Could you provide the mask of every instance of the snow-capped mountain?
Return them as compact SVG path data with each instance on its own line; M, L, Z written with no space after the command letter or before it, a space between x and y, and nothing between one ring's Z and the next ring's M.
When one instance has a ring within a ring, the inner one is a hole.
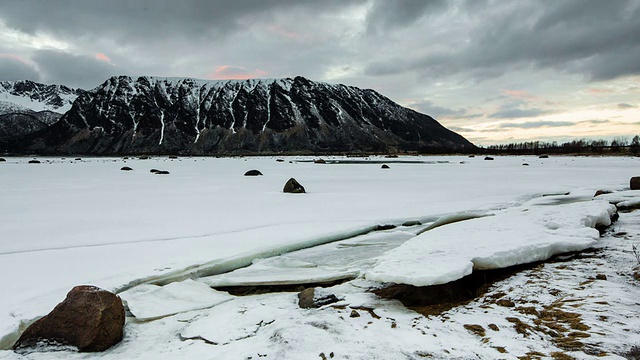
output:
M110 78L98 87L78 97L71 108L56 124L21 143L29 147L25 150L59 153L113 154L126 153L180 153L184 154L302 152L342 152L371 151L382 152L402 150L431 151L449 151L474 149L473 145L461 136L445 128L432 118L401 106L376 92L348 86L314 82L301 77L281 79L266 79L211 81L186 78L131 77L120 76Z
M83 89L74 89L61 85L47 85L38 83L28 80L22 81L4 81L0 82L0 114L30 112L50 111L62 114L69 110L77 97L85 92Z
M77 97L86 91L79 89L73 89L59 85L46 85L26 80L24 81L6 81L0 82L0 139L27 135L46 128L59 120L63 113L69 110Z

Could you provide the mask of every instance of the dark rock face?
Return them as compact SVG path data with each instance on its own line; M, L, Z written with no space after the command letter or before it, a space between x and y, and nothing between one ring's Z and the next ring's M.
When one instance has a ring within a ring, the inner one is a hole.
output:
M112 293L93 286L77 286L68 293L66 299L55 307L49 314L34 323L26 329L12 349L17 350L35 347L42 343L54 345L68 345L77 347L81 352L91 352L104 351L122 340L125 317L124 307L120 298Z
M259 176L263 175L260 171L253 169L255 170L250 170L245 173L244 176Z
M285 185L283 189L283 192L288 193L306 193L305 188L293 178L290 178Z
M640 190L640 176L638 177L632 177L630 180L630 189L633 190Z
M313 82L301 77L273 80L217 81L120 76L111 78L95 89L77 98L71 109L53 126L30 135L9 141L0 142L0 150L58 153L114 154L127 153L170 153L193 154L289 152L373 152L406 151L437 152L475 150L475 146L459 135L445 128L432 118L403 107L374 91L345 86Z
M298 304L300 308L310 309L311 308L318 308L322 306L334 303L341 300L333 294L325 294L317 296L315 288L308 288L298 294Z

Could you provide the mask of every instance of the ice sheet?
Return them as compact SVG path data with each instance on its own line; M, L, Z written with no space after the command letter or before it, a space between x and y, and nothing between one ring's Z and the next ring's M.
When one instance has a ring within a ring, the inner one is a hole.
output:
M614 206L603 200L585 201L549 206L548 202L535 199L523 205L498 212L493 216L474 219L443 226L426 232L384 255L366 274L367 279L378 281L424 286L442 284L457 280L472 273L474 269L481 270L501 268L543 260L560 253L583 250L593 245L599 237L599 231L593 228L599 225L608 226L611 222L610 217L616 210Z

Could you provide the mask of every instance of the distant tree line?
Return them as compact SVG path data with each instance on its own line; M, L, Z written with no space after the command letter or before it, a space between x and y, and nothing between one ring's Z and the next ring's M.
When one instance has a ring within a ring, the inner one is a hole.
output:
M636 155L640 155L640 137L637 135L630 140L624 137L615 137L611 141L599 139L600 140L581 139L560 143L553 141L551 142L537 141L491 145L483 148L486 152L512 154L533 154L535 155L544 154L619 154L630 153Z

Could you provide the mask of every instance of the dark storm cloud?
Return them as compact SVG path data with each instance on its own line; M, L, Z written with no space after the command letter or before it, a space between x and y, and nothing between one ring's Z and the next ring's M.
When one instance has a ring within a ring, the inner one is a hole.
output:
M447 0L396 0L392 1L384 0L375 0L367 16L367 26L368 30L376 33L390 29L409 26L424 16L433 13L440 13L448 7L449 3Z
M463 109L452 109L435 105L432 101L425 100L425 101L408 104L407 107L412 108L419 112L426 114L434 118L447 117L454 117L459 118L465 116L467 110Z
M99 38L108 38L120 43L161 42L169 38L182 38L190 40L233 32L240 26L251 25L242 23L241 19L256 15L303 7L310 15L325 11L337 10L344 2L336 0L300 2L293 0L246 0L242 1L210 0L141 0L137 1L123 0L96 1L82 0L42 1L38 0L3 1L0 7L0 17L8 26L33 35L39 30L53 33L60 36ZM37 22L33 19L37 13ZM218 39L212 38L212 43Z
M609 79L625 75L640 73L640 35L640 8L637 1L629 0L606 1L594 0L576 0L554 1L543 1L517 2L518 6L503 2L494 2L494 6L478 9L472 17L469 13L469 2L458 2L457 16L469 16L473 22L469 25L474 28L466 34L467 38L451 38L450 43L440 44L446 48L428 51L427 55L409 58L404 54L400 57L373 62L365 69L369 75L388 75L411 71L419 71L429 77L439 77L456 74L466 74L480 79L496 77L516 68L551 68L562 71L585 74L592 79L599 80ZM435 45L417 43L416 48Z
M42 81L47 83L62 84L74 87L85 87L87 83L96 86L101 83L109 77L121 73L123 70L116 70L114 66L96 57L80 55L75 55L60 51L41 50L35 53L33 59L38 65L41 75Z
M15 56L5 55L0 54L0 81L30 80L35 81L40 81L40 75L34 66Z

